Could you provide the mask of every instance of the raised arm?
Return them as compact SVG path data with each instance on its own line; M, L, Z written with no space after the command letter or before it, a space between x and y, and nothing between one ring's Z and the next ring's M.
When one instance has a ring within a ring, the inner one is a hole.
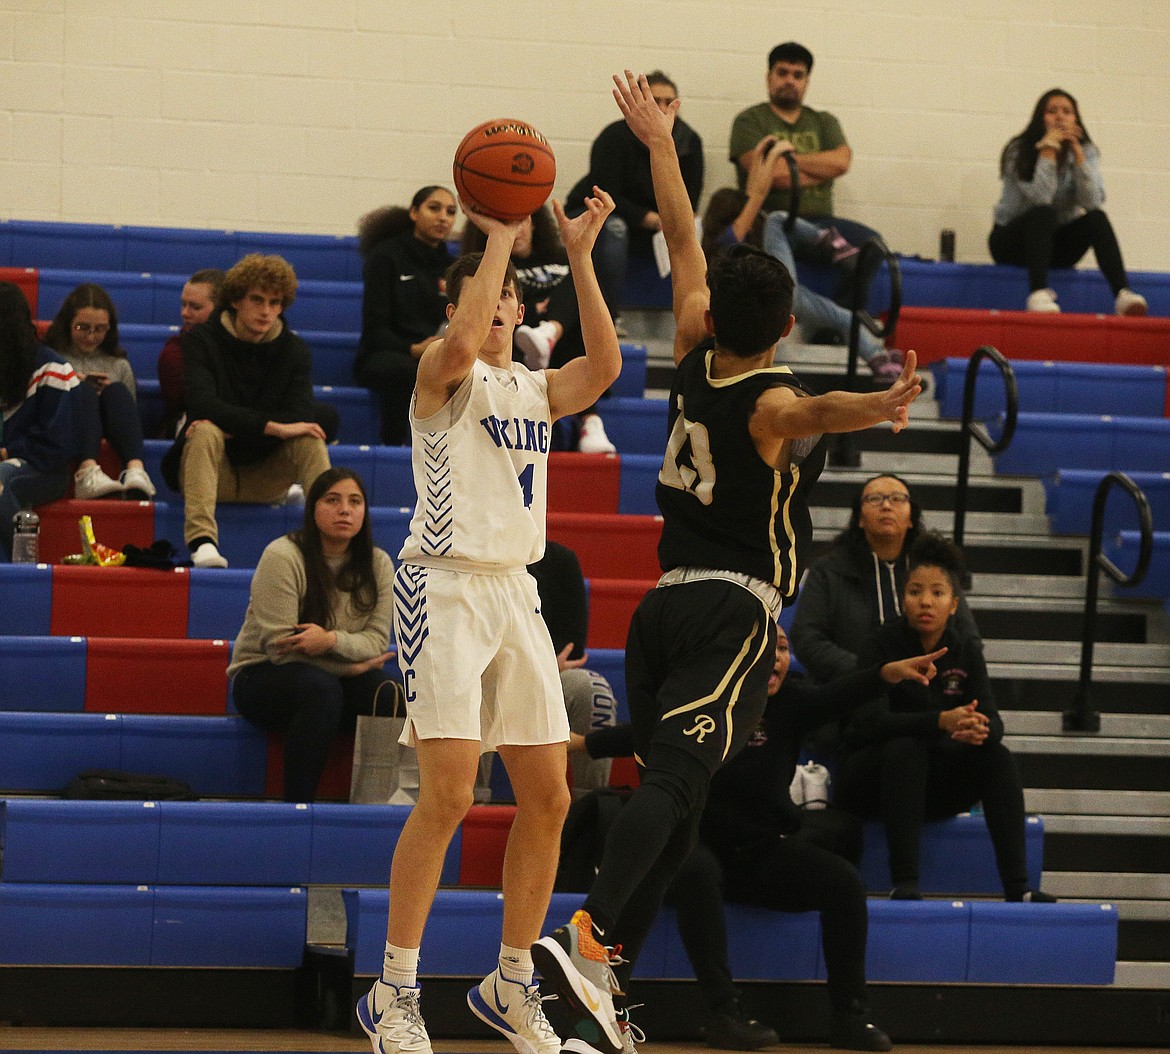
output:
M490 333L503 286L508 262L520 223L507 224L474 211L462 200L461 206L468 219L488 235L483 257L475 274L464 279L457 307L448 307L449 324L443 339L428 346L421 356L415 387L416 411L420 417L427 417L441 409L470 371Z
M575 288L585 355L572 360L559 369L547 371L550 412L555 419L587 409L614 383L621 371L621 351L610 313L600 290L592 260L592 250L606 217L614 210L614 202L608 193L594 186L592 195L585 198L586 211L572 220L566 217L559 201L553 201L553 208L568 258Z
M614 97L629 127L650 152L652 180L670 260L673 291L673 309L676 325L674 356L676 364L700 341L707 336L705 317L709 304L709 295L706 283L706 262L695 229L693 209L680 168L672 132L680 101L674 100L665 113L657 106L645 75L636 76L626 69L624 78L614 75Z

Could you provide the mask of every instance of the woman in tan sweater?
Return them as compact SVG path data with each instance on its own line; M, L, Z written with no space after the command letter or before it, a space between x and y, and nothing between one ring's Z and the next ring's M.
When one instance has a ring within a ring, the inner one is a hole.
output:
M363 482L351 469L331 468L317 477L307 494L303 527L268 544L253 575L249 604L228 671L237 709L248 721L284 735L285 801L312 802L334 737L342 730L352 730L357 714L369 714L379 693L388 709L404 690L382 667L395 655L389 647L393 602L393 562L386 552L374 547Z

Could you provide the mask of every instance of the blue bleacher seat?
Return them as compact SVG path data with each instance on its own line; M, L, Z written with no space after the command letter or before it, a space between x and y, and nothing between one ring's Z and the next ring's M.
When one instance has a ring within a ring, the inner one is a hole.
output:
M372 473L363 475L367 487L370 491L372 504L402 508L413 507L417 500L413 475L411 447L399 447L377 446L374 451ZM341 453L335 456L334 464L340 464Z
M1011 363L1017 382L1020 412L1032 413L1119 414L1160 418L1164 416L1166 396L1166 369L1159 366L1119 365L1100 363L1017 360ZM949 358L931 364L941 416L960 419L968 359ZM986 419L1002 413L1005 407L1004 386L993 363L986 359L980 365L974 410L975 418Z
M179 331L179 326L155 323L125 323L119 322L119 341L126 352L137 383L158 380L158 358L163 346L170 337Z
M1106 472L1101 470L1059 469L1054 476L1042 479L1046 492L1046 510L1054 532L1066 534L1089 534L1091 529L1092 507L1096 491ZM1127 472L1129 476L1145 495L1150 505L1154 525L1170 525L1170 472ZM1133 500L1116 488L1112 488L1107 499L1103 524L1104 537L1108 538L1122 530L1139 528L1138 516Z
M1048 475L1064 468L1162 472L1170 461L1170 419L1124 416L1041 413L1022 413L1018 416L1016 431L1009 447L994 458L997 472L1027 475Z
M280 888L161 886L154 888L154 910L150 965L157 966L269 968L294 969L302 965L307 927L307 894L302 887Z
M927 900L914 902L871 899L868 904L869 912L866 958L866 976L871 981L899 981L910 980L939 983L963 982L967 977L968 941L970 926L970 905L962 901ZM822 955L818 965L818 977L823 978L825 973Z
M1 877L3 882L46 883L153 884L157 878L159 846L160 812L157 802L15 799L0 801L0 846L3 850Z
M353 364L360 336L359 332L298 328L296 333L309 345L312 356L312 374L314 385L354 385Z
M1153 531L1153 545L1150 563L1144 579L1135 586L1117 587L1118 594L1123 597L1138 597L1161 598L1170 597L1170 531L1157 531ZM1140 533L1135 530L1124 530L1114 537L1105 539L1103 543L1103 554L1125 573L1130 574L1136 567L1140 546Z
M971 983L1078 985L1110 985L1114 980L1117 951L1118 912L1110 904L1038 904L975 902L971 904L970 954L966 980Z
M177 290L165 316L156 319L154 314L155 286L154 276L121 271L80 267L55 269L42 267L39 274L39 316L48 319L54 317L67 295L79 285L86 283L98 283L109 293L117 308L119 323L127 322L148 323L159 321L172 322L177 311L178 295Z
M52 565L43 564L0 564L0 588L4 601L0 606L0 635L46 635L50 633L52 601Z
M107 766L137 772L160 773L186 781L198 797L259 797L264 794L267 759L267 736L255 726L239 717L121 714L120 763Z
M1002 895L1002 885L995 866L994 855L984 819L981 815L964 814L949 819L925 824L921 840L920 887L925 893ZM887 892L892 886L888 868L888 852L884 828L879 822L865 824L863 853L860 870L867 889L873 892ZM1029 816L1026 821L1025 834L1029 885L1039 889L1043 862L1043 822L1039 816Z
M744 904L728 903L725 908L728 937L728 953L733 976L738 980L807 980L815 977L820 953L820 915L815 912L796 913L772 911ZM664 971L661 976L676 978L693 978L693 971L677 932L674 910L664 910L660 913L659 924L666 923L667 934Z
M668 404L666 399L632 399L615 397L606 401L601 408L607 434L620 454L641 454L656 455L661 458L666 438L667 414Z
M626 341L621 341L622 369L618 379L611 388L612 396L642 398L645 394L647 370L647 360L648 350L645 344Z
M125 269L144 272L165 273L187 276L196 271L208 268L229 269L243 254L239 251L236 233L227 230L133 226L123 227Z
M282 256L292 264L299 280L362 281L362 260L357 248L357 238L352 235L330 235L290 232L238 232L236 236L238 258L248 253L276 254Z
M339 412L340 424L336 440L342 444L377 444L380 440L381 409L378 397L366 388L351 385L343 386L314 386L314 399L332 406Z
M0 883L0 962L6 965L151 966L152 931L154 927L154 890L148 886L119 886Z
M125 228L106 224L96 224L17 220L6 220L4 226L9 256L0 262L13 266L114 271L125 270ZM60 303L57 299L48 315L43 313L41 317L52 317Z
M384 885L387 881L394 848L412 807L401 805L363 805L318 802L311 805L312 833L312 852L309 881L314 884L355 884ZM447 852L440 881L448 885L458 883L462 832L457 831Z
M58 712L84 710L86 690L86 642L82 637L22 636L0 636L0 710Z
M121 715L86 713L34 713L0 712L0 740L5 746L0 752L0 790L33 793L59 793L81 771L94 768L121 769Z
M167 802L159 803L160 825L157 881L163 885L286 886L301 885L308 881L312 840L311 817L308 805L273 802Z
M233 640L242 625L249 601L252 572L252 568L232 568L224 569L190 568L190 581L188 617L188 637L196 639L222 639Z
M657 515L659 511L655 498L656 485L663 458L660 452L640 454L623 453L620 459L619 502L617 512L625 514Z

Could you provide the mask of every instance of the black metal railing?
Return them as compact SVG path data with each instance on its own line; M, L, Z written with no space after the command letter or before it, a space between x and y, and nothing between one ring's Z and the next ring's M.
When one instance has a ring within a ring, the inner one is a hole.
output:
M1151 509L1144 493L1131 478L1122 472L1112 471L1102 478L1094 497L1086 578L1086 596L1084 613L1079 681L1072 707L1061 716L1064 731L1089 733L1100 731L1100 714L1093 709L1091 701L1091 682L1100 572L1104 572L1119 586L1135 586L1143 580L1148 569L1153 549L1153 521ZM1127 491L1137 506L1140 526L1140 547L1136 567L1128 576L1101 552L1105 509L1109 490L1115 485Z
M858 253L850 306L852 314L848 349L845 391L856 391L860 332L862 327L883 342L895 332L902 304L902 286L899 260L876 234L865 242ZM889 299L884 321L874 317L866 308L870 286L884 259L887 265L889 278ZM856 450L850 433L840 433L833 438L828 454L830 464L845 467L856 467L860 462L860 455Z
M1007 448L1013 438L1018 416L1018 385L1014 371L1006 358L993 346L985 345L978 348L969 358L964 383L958 472L956 485L954 519L954 542L959 547L963 546L970 467L971 443L972 437L991 455ZM992 439L984 424L974 419L975 393L980 363L989 358L998 368L1004 383L1006 403L1003 429L998 441Z

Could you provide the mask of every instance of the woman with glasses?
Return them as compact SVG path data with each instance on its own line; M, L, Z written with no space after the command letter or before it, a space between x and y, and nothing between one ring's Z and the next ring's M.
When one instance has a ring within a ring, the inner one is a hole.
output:
M868 479L854 499L849 525L835 540L829 552L811 565L799 596L791 637L796 655L811 677L818 683L827 683L855 670L859 645L880 625L902 614L901 599L906 579L908 551L921 530L921 508L904 481L889 473ZM980 638L966 603L961 598L955 620L964 633Z
M143 464L143 430L137 407L135 378L124 349L119 346L117 316L112 299L100 285L85 283L75 288L63 302L46 335L45 342L70 363L83 383L77 391L75 424L78 465L74 478L74 497L85 500L118 497L149 501L157 492ZM101 439L106 438L124 466L119 480L109 477L97 463Z

